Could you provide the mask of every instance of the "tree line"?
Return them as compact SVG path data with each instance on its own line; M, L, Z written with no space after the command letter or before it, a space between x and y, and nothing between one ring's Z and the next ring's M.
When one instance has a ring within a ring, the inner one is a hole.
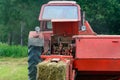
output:
M35 25L36 26L39 26L39 22L38 19L41 6L49 1L50 0L0 0L0 42L16 45L17 44L27 45L27 42L29 31L34 30ZM96 33L101 34L120 34L120 0L74 0L81 6L81 10L86 12L86 19L90 22L91 26Z

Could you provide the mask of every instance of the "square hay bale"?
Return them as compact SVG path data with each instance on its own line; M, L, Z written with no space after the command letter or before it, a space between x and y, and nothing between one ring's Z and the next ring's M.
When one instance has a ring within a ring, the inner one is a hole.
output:
M37 79L40 80L66 80L66 68L67 64L66 63L62 61L56 62L46 61L44 61L40 63L37 65Z

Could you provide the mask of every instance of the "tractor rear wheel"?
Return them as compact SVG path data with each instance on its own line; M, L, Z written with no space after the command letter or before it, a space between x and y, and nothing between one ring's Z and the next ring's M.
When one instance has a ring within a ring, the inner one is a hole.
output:
M75 73L74 80L79 80L78 77L78 70L76 68Z
M28 46L28 73L29 79L27 80L36 80L37 70L37 69L36 65L40 62L42 61L40 57L40 55L41 55L43 51L43 47L34 46L30 46L29 48Z

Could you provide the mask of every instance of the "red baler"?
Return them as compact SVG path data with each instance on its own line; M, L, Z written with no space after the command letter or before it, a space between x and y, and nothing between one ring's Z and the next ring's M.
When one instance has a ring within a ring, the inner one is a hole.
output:
M70 67L67 67L68 71L66 72L66 76L65 80L120 80L120 36L118 35L98 35L94 32L89 24L85 19L85 15L81 11L81 10L80 6L73 1L50 1L49 3L42 6L39 18L40 24L40 30L38 29L35 31L31 31L29 34L29 56L28 60L29 66L29 79L31 80L35 80L36 74L36 68L35 66L42 60L43 61L51 59L58 58L62 61L66 62L66 63ZM68 60L68 62L65 61ZM39 58L37 57L40 56Z

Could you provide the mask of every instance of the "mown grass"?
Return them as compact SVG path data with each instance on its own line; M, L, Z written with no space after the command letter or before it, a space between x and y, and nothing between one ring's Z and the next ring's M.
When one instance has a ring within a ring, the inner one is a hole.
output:
M0 43L0 56L7 57L27 57L27 47L26 46L14 45L10 46L10 45L4 43Z
M5 58L0 57L0 80L28 80L28 75L27 62L27 58L9 58L3 57Z
M26 46L14 45L10 46L10 45L4 43L0 43L0 80L28 80L28 71L27 66L28 68L27 62L27 58L26 58L28 54L27 52L27 48Z

